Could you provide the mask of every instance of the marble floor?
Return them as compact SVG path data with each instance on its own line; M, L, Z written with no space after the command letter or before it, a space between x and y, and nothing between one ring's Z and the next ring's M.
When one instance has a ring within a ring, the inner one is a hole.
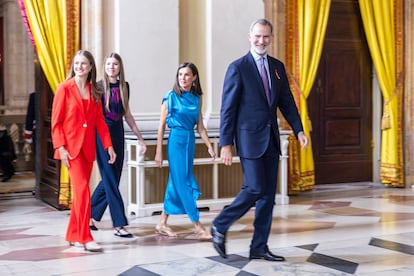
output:
M0 275L181 275L318 275L414 275L414 189L384 188L381 184L369 183L349 183L332 185L318 185L314 190L290 197L290 205L275 206L273 226L268 246L273 253L287 257L285 262L269 262L262 260L249 260L248 255L252 229L253 212L248 213L235 224L228 233L227 250L229 254L229 259L221 259L213 248L211 242L199 242L195 238L187 216L174 216L170 218L170 226L179 233L177 238L162 237L155 234L154 227L158 220L158 215L141 218L129 217L129 229L134 235L133 239L120 238L113 235L109 214L98 224L99 230L93 232L94 238L105 250L101 253L91 253L76 247L70 247L64 238L69 211L59 211L34 198L33 193L0 194ZM218 210L201 212L201 221L209 227Z

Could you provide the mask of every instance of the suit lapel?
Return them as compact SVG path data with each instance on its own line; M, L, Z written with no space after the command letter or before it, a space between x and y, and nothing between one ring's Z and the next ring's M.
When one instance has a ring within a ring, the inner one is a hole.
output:
M262 96L266 101L267 103L267 99L265 90L261 76L256 64L256 62L252 54L250 52L246 55L248 56L249 67L253 69L252 71L252 75L255 75L258 83L260 83L260 84L262 88ZM271 94L273 94L272 92Z

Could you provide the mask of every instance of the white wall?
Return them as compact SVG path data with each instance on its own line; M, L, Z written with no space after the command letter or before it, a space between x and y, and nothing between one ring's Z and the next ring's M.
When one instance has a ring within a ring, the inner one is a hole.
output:
M132 112L138 121L138 126L142 129L151 129L155 130L158 126L158 120L162 97L173 86L179 55L179 49L178 0L151 0L147 1L125 0L116 2L119 4L116 8L114 33L115 43L114 51L118 52L123 58L126 73L126 77L130 84L131 91L130 102Z
M161 99L174 83L176 70L180 60L179 0L104 0L103 39L104 43L103 48L106 52L113 51L118 52L123 58L126 73L126 77L130 84L131 90L130 103L132 112L140 129L156 131L158 127ZM224 75L228 65L231 61L247 53L250 47L247 36L250 25L253 20L264 16L264 5L262 0L194 0L204 1L206 17L202 16L198 17L204 20L206 41L205 54L206 58L206 77L203 81L204 97L204 112L207 128L217 128L219 124L219 115L221 104L221 97ZM120 188L125 203L127 201L127 160L125 159Z
M176 71L180 59L179 52L180 43L179 16L180 0L105 0L103 25L106 29L103 33L105 51L116 51L123 57L126 73L126 77L131 87L130 108L141 130L157 130L161 100L164 95L173 85ZM224 75L229 62L248 52L249 46L247 38L248 29L252 21L264 16L264 4L262 0L196 0L205 2L206 18L200 15L200 20L205 20L206 52L206 77L203 81L203 88L205 92L204 107L204 114L207 118L207 127L218 128L218 119L221 102L221 93Z
M221 96L224 77L229 63L247 53L250 48L248 37L248 33L251 22L264 16L264 6L263 1L259 0L252 1L252 0L214 0L206 2L209 13L207 17L211 39L207 42L210 44L207 49L210 60L208 92L211 96L210 100L212 107L212 119L211 126L218 125L219 114L221 105Z

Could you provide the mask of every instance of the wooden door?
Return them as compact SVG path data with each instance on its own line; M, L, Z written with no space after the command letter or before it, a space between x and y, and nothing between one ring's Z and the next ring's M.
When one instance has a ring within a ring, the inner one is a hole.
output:
M312 122L312 130L311 135L313 144L315 165L315 178L316 184L372 181L372 83L372 63L364 33L359 8L358 1L354 0L340 1L332 1L324 47L316 79L308 101L309 114Z
M45 75L39 63L35 62L36 86L36 90L39 91L37 101L38 105L36 109L37 110L36 119L36 158L36 197L59 209L67 209L67 206L61 204L60 199L61 194L60 179L60 161L55 160L53 157L54 152L51 137L51 112L53 97L53 93L48 83Z
M3 42L4 38L3 29L3 17L0 17L0 105L4 105L4 80L4 76L3 63L4 65L3 59L4 53ZM0 115L2 113L1 109L0 111Z

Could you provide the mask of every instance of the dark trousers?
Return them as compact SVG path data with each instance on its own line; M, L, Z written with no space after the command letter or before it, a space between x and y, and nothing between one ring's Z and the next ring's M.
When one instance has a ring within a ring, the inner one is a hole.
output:
M0 130L0 167L2 171L5 178L9 178L13 175L15 171L14 167L12 163L16 158L16 155L14 150L14 146L12 140L7 131L8 130Z
M267 243L272 223L273 207L275 203L275 197L277 184L279 157L275 144L277 139L272 138L267 150L261 158L255 159L240 158L242 168L244 177L244 182L240 191L230 205L225 207L219 215L214 219L213 224L219 233L226 233L232 224L244 215L250 208L255 206L254 232L250 247L250 252L263 253L268 250Z
M97 186L92 195L91 202L91 216L95 221L100 221L107 207L109 206L110 213L113 224L113 227L119 227L129 225L125 213L123 200L119 190L119 186L123 164L124 154L124 132L121 120L118 124L109 125L113 146L117 156L116 160L114 164L108 164L109 155L104 149L101 141L97 134L97 161L102 179Z
M14 167L12 163L12 159L8 157L4 157L0 156L0 166L4 177L11 176L13 175L15 171Z

